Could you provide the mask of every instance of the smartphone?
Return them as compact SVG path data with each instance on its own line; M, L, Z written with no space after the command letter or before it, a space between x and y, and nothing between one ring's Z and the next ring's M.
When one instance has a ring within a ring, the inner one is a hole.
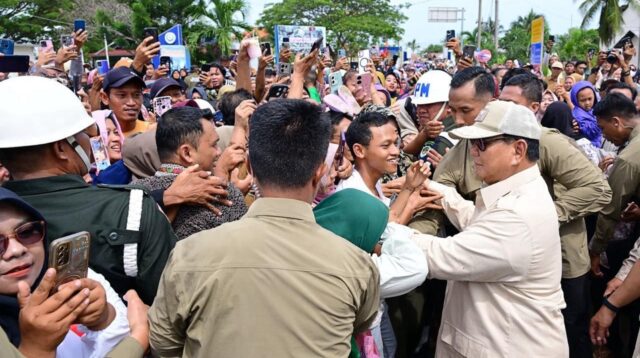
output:
M289 41L289 37L284 37L282 40L282 48L285 49L289 49L290 47Z
M452 39L456 37L455 32L455 30L447 30L446 33L446 42L448 42Z
M166 68L171 69L171 57L167 56L161 56L160 59L160 66L165 66Z
M286 98L289 88L287 85L280 84L276 84L271 86L267 95L266 100L268 101L272 98Z
M553 35L549 35L549 41L554 42L555 42L555 36Z
M356 70L357 72L358 68L358 62L352 62L354 61L350 62L350 69L352 70Z
M206 73L208 73L209 72L211 68L211 64L203 64L201 67L201 72Z
M61 38L61 44L63 48L69 47L73 45L74 44L74 40L72 36L68 35L62 35Z
M419 160L420 160L426 163L428 162L428 154L432 147L428 145L425 145L422 149L419 155Z
M56 292L59 286L68 282L78 279L86 278L88 273L90 242L90 233L83 231L54 240L49 246L49 267L56 269L56 281L52 293Z
M110 163L108 154L104 140L101 136L98 136L90 138L90 143L96 166L99 171L103 170L110 166Z
M379 47L376 45L372 45L370 51L371 56L378 56L379 54Z
M153 107L156 118L159 118L170 109L172 108L171 97L169 96L160 96L162 97L157 97L153 99Z
M344 155L346 144L346 138L344 130L343 132L342 130L341 135L340 142L338 148L334 157L334 165L337 172L342 164L343 164L344 160ZM334 185L338 185L341 179L337 176L336 177L334 181Z
M5 55L13 55L14 53L14 41L10 39L0 39L0 53L2 53Z
M345 57L347 56L346 51L345 49L339 49L338 52L338 57L341 58Z
M85 31L86 29L86 23L84 19L78 19L74 20L74 32L78 32L76 31L81 30Z
M278 76L282 77L291 75L291 65L290 63L282 62L278 64L277 73Z
M357 76L357 81L358 85L361 85L365 94L365 99L370 99L371 97L371 87L372 77L371 73L367 72Z
M261 51L264 56L268 56L272 55L271 44L267 42L263 42L265 43L261 43L260 46Z
M588 56L590 57L594 56L595 52L595 49L592 48L588 50Z
M44 40L40 41L40 46L38 50L40 56L41 55L45 53L53 52L54 50L53 44L51 40L50 39L48 40ZM55 63L54 64L55 60L51 60L42 67L50 68L48 67L53 67Z
M337 94L339 89L343 84L342 73L338 71L339 72L334 72L329 75L329 82L331 90L331 93L336 94Z
M155 27L147 27L149 28L144 28L143 33L143 38L153 37L153 40L150 42L153 43L158 42L158 29Z
M324 37L321 37L315 41L312 46L309 52L310 53L314 51L315 50L319 50L323 43L324 39Z
M96 62L96 66L99 75L103 76L107 74L109 70L109 64L107 60L99 60L97 61Z
M331 60L332 58L332 53L330 46L326 46L322 51L323 57L326 60Z
M472 45L468 45L463 47L463 57L471 61L473 61L475 51L476 47Z
M14 72L19 73L24 73L29 72L30 65L29 60L30 60L28 55L11 55L7 56L0 56L0 72L6 73L10 73Z

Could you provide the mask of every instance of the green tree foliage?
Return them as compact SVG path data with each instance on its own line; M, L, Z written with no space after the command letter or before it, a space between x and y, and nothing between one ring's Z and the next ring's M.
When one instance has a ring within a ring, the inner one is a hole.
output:
M0 36L19 40L34 41L43 36L52 37L58 34L65 22L73 23L73 19L68 16L68 12L74 5L72 0L34 0L30 1L8 0L0 0Z
M424 55L430 53L442 53L443 51L443 44L430 44L426 49L422 51L423 56Z
M515 21L511 23L510 27L505 34L500 40L500 48L504 50L507 59L517 59L522 63L529 62L531 39L531 24L533 20L542 15L533 12L531 9L528 14L524 16L520 16ZM544 42L548 41L549 32L549 28L546 21L544 24Z
M581 26L583 29L590 24L597 15L599 19L598 34L603 43L609 43L613 40L616 33L621 29L624 22L622 16L623 12L630 6L640 10L640 1L636 0L583 0L579 7L584 16Z
M555 49L562 60L585 60L587 52L593 48L597 54L598 47L599 35L597 29L585 30L575 28L571 28L567 34L562 35L557 38L557 44Z
M242 34L251 27L244 20L245 16L248 12L248 6L245 0L213 0L208 5L201 1L202 5L199 14L199 22L190 29L187 42L192 50L195 50L204 39L213 39L222 54L229 54L232 42L237 39L242 39Z
M411 5L405 4L395 6L388 0L284 0L266 7L258 22L272 32L275 25L291 25L322 26L327 28L329 42L336 48L344 48L352 54L375 43L379 43L389 39L399 41L404 31L401 25L407 18L402 12L402 8L407 8Z

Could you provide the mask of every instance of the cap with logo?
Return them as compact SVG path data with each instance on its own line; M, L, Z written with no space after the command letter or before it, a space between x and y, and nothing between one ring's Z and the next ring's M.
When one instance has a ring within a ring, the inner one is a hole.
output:
M438 70L432 70L422 75L416 83L414 94L411 98L412 104L418 105L445 102L448 102L449 91L452 77L446 72Z
M529 108L510 102L500 100L489 102L476 118L473 125L455 129L449 132L452 137L458 139L473 139L488 138L506 134L508 135L537 140L540 140L541 129L533 113Z
M164 91L165 90L171 87L176 87L182 89L181 85L178 82L171 78L165 78L167 77L156 80L151 87L150 92L150 98L154 98Z
M145 83L134 71L127 67L118 67L109 71L105 76L103 83L103 90L107 91L106 90L110 88L119 88L130 82L135 82L141 86L142 89L146 87Z

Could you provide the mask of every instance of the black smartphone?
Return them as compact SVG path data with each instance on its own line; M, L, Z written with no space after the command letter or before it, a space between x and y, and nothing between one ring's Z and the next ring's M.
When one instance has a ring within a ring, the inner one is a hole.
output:
M468 46L464 46L463 51L463 57L467 58L469 60L473 60L474 55L475 51L475 46L471 45L466 45Z
M265 43L261 43L260 46L261 51L264 56L268 56L272 55L271 46L271 44L267 42L263 42Z
M78 32L76 31L81 30L85 31L86 29L86 23L84 19L78 19L74 20L74 32Z
M455 38L455 30L447 30L446 33L446 40L447 42L454 38Z
M356 70L357 72L358 68L358 62L350 62L350 69L352 70Z
M211 64L203 64L201 67L201 72L206 73L208 73L209 72L211 68Z
M553 42L555 42L555 36L553 35L549 35L549 40Z
M276 84L271 86L267 95L266 99L267 101L272 98L285 98L288 93L289 87L286 85L280 84Z
M171 57L167 56L161 56L160 59L160 66L164 66L170 69L171 67Z
M143 38L153 37L152 43L158 42L158 29L155 27L147 27L149 28L144 28L143 33Z
M310 50L310 53L316 50L320 49L324 40L323 36L322 38L321 36L319 39L314 42Z
M0 72L8 73L15 72L20 73L24 73L28 72L30 67L29 62L29 56L25 55L24 56L20 55L13 55L9 56L0 56Z

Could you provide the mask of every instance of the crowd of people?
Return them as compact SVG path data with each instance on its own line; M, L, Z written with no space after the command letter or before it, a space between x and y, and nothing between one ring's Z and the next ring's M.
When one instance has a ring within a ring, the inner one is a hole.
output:
M620 52L603 52L578 61L558 58L548 42L543 66L518 66L512 58L493 67L464 56L457 38L446 42L456 59L404 63L373 54L363 70L354 69L349 59L329 52L294 53L286 47L274 56L265 51L252 69L249 41L242 41L235 56L187 69L151 64L161 47L151 36L140 41L133 59L122 58L105 74L87 65L82 74L69 70L68 62L77 61L88 32L73 33L74 43L54 53L42 53L28 74L3 74L0 89L0 345L3 357L177 357L515 357L587 357L606 353L616 357L636 357L640 310L640 206L640 103L632 42L625 42ZM74 246L62 263L57 239L86 237L91 238L86 248ZM72 257L83 257L87 271L60 279ZM275 64L290 63L291 72Z

